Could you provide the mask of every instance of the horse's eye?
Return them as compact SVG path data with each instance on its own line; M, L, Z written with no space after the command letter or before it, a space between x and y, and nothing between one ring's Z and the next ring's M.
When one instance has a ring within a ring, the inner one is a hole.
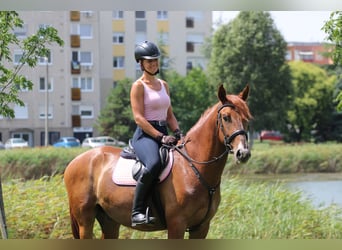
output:
M223 116L223 120L226 122L231 122L231 117L229 116Z

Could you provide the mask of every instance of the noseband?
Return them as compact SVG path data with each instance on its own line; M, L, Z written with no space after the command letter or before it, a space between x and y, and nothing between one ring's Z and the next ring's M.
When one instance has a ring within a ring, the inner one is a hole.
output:
M243 135L246 137L246 141L248 141L248 135L246 131L244 130L238 130L234 131L231 135L228 135L225 133L221 118L221 114L220 112L223 108L228 107L235 109L235 105L234 105L231 103L225 103L227 104L223 104L218 110L217 122L224 136L224 143L227 149L229 149L229 153L233 153L233 148L231 144L234 139L239 135Z

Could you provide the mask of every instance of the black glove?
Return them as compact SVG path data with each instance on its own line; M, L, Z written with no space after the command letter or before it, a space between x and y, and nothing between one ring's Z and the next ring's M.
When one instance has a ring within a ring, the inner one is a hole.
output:
M177 140L180 140L183 136L182 131L181 133L180 129L177 129L173 131L173 133Z
M176 145L178 141L175 136L168 135L164 135L162 138L161 142L162 144L171 145Z

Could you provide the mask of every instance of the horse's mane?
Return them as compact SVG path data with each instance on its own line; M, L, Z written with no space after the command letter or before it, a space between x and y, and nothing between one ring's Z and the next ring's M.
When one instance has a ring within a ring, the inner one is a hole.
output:
M236 108L236 112L241 115L242 120L246 122L253 118L252 117L246 102L236 95L227 95L227 98L228 102L233 104ZM207 123L208 119L213 117L215 120L218 108L221 103L219 102L214 105L206 109L202 114L199 119L195 124L189 131L190 132L197 129L198 127L202 127L204 123ZM211 113L215 112L215 114Z

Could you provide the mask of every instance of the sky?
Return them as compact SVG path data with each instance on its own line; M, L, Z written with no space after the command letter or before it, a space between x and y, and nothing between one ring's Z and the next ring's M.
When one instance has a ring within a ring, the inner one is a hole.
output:
M277 28L281 32L286 42L322 42L326 41L326 35L321 29L326 21L328 21L331 13L330 11L270 11L271 16ZM216 21L221 19L225 24L233 19L238 15L239 11L213 11L213 21L215 25Z

